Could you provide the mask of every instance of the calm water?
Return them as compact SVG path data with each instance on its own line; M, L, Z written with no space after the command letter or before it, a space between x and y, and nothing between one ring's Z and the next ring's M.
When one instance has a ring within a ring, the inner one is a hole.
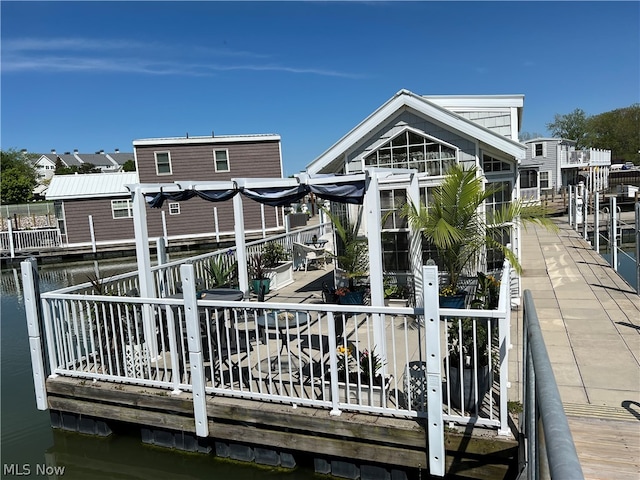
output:
M211 455L189 454L143 445L137 432L101 438L53 430L50 425L49 414L36 409L27 336L27 330L21 288L16 282L21 277L19 269L2 271L1 305L1 462L4 468L0 478L9 478L5 465L16 464L20 468L13 471L26 473L24 465L28 466L32 477L37 477L43 464L65 466L64 479L158 479L173 478L186 480L220 478L246 479L309 480L315 476L313 470L305 467L290 471L226 462ZM52 267L41 266L41 291L47 291L72 284L83 283L94 270L93 263L81 264L77 263ZM100 263L100 273L103 277L135 269L134 263L126 265L121 260L117 263Z

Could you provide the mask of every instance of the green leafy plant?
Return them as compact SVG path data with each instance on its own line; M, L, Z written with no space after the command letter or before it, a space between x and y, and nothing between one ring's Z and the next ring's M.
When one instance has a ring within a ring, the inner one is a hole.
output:
M480 366L488 365L489 359L490 346L488 342L489 335L487 323L483 320L475 320L469 317L463 318L451 319L448 329L449 360L453 366L458 366L462 358L463 368L468 368L475 364L476 358L476 354ZM474 338L476 346L474 348Z
M267 267L265 261L263 253L255 253L250 257L249 262L249 270L250 274L253 279L262 280L269 278L266 271Z
M264 263L267 268L272 268L289 259L289 256L286 250L282 244L274 241L273 241L266 244L263 249L262 254Z
M376 378L380 369L381 369L384 363L380 355L375 352L375 347L370 353L366 348L360 355L359 361L360 369L360 374L362 382L368 383L372 377Z
M209 275L212 281L214 287L230 287L238 285L238 266L237 261L230 262L221 255L212 258L209 263L209 267L205 267L205 270Z
M323 208L323 209L332 222L340 242L338 246L338 253L335 257L340 268L344 270L349 281L349 286L353 292L354 286L354 278L361 277L368 275L369 266L368 239L358 236L359 222L351 222L347 219L342 219L338 216ZM361 209L357 218L361 217L362 210Z
M502 189L499 185L489 184L485 187L483 178L475 167L466 170L462 165L455 165L450 168L441 185L434 190L432 202L428 205L407 203L402 207L402 216L406 217L412 228L422 231L425 239L436 248L439 260L448 275L447 283L455 293L459 290L459 280L465 270L470 270L477 264L480 257L488 248L500 251L516 270L520 274L521 267L515 252L497 240L499 229L512 222L519 222L523 224L536 223L551 229L557 228L546 216L547 210L544 206L515 201L485 213L482 207L486 201Z

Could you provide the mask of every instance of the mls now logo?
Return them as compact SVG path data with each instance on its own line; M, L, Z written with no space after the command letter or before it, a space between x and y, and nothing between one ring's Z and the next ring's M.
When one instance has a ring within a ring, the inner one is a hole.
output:
M43 476L64 475L66 466L54 466L43 464L36 464L34 469L31 464L17 464L3 464L3 476L28 476L32 474Z

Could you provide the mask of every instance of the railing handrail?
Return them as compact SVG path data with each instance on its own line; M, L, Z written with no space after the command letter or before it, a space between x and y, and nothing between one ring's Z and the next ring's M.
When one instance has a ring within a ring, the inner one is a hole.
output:
M171 261L160 265L151 266L151 272L165 271L169 269L178 267L183 264L188 263L192 263L222 255L226 255L230 251L236 251L236 245L231 246L202 254L198 255ZM285 233L253 241L246 244L247 248L266 243L279 240L290 236L297 235L320 228L324 225L329 225L329 223L325 223L298 229ZM84 283L67 287L50 292L51 293L69 294L89 288L93 285L90 281ZM111 284L120 281L132 278L137 278L139 272L133 271L110 276L102 280Z
M524 434L529 440L527 460L527 478L544 478L568 480L584 480L583 474L557 385L540 326L531 292L524 290L524 349L525 379L524 410L527 420ZM548 466L548 475L542 475L543 466ZM538 433L543 435L543 441L536 441ZM534 375L530 375L532 369Z

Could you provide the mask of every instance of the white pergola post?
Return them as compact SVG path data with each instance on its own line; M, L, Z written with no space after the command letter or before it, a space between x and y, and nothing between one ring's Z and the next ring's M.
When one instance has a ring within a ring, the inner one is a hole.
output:
M140 296L144 298L155 298L156 294L154 286L153 277L151 273L151 261L149 247L145 198L140 185L136 185L132 193L133 199L133 213L134 229L136 241L136 253L137 261ZM150 304L143 304L142 312L143 318L144 332L151 358L156 358L158 354L153 313Z
M236 256L238 264L238 272L239 288L244 292L245 296L249 294L249 284L247 262L248 261L244 234L244 224L243 205L241 195L242 194L238 193L233 197L234 219L235 240L236 248Z
M219 223L217 206L216 208L215 205L213 209L214 222L215 230L216 242L219 243L220 241Z
M364 200L364 204L367 226L368 235L369 265L371 300L371 306L384 306L383 268L382 263L381 227L380 206L380 198L377 173L373 170L367 174ZM374 344L383 359L387 358L384 327L384 316L379 314L373 314L373 322ZM382 374L385 375L385 362L383 362L383 370Z
M92 253L96 253L97 250L96 245L96 241L94 228L93 217L92 215L89 215L88 218L90 233L91 242L92 248Z
M422 233L410 227L409 234L409 260L413 278L414 292L422 291L423 274L422 269ZM420 199L420 194L417 173L412 173L410 179L410 183L407 189L407 200L410 205L416 205L419 209ZM415 306L420 307L423 305L423 296L414 295Z

